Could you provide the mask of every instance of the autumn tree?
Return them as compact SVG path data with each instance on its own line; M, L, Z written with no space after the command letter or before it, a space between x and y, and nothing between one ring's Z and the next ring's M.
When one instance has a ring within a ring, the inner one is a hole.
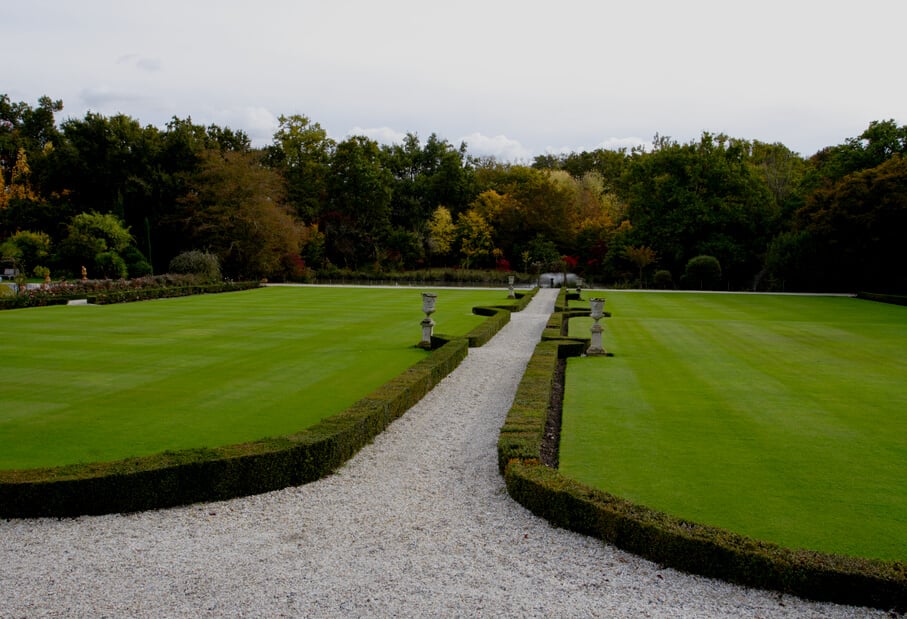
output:
M261 165L261 154L254 152L230 152L208 151L204 154L201 169L188 180L189 192L179 200L177 209L169 224L182 240L185 250L195 249L216 254L226 276L241 279L269 277L280 271L283 257L287 255L300 255L301 230L285 206L283 181L275 171Z
M450 211L444 206L438 206L434 211L431 219L428 223L428 243L431 254L441 257L449 255L452 249L456 236L456 229Z
M29 166L26 152L24 148L20 148L17 154L16 161L11 172L11 180L8 188L6 189L8 201L19 200L37 200L37 195L32 187L31 180L31 170Z
M474 266L482 266L484 262L488 260L494 247L491 227L482 215L473 208L457 215L456 234L460 253L463 257L463 268L470 268Z
M647 246L629 246L624 248L623 255L627 260L637 267L639 274L639 287L645 288L645 281L643 276L645 268L657 261L657 255L655 251Z

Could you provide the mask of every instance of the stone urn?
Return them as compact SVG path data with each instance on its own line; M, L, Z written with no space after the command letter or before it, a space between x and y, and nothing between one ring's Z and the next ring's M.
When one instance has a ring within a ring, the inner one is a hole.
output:
M431 340L433 329L435 323L430 316L435 312L435 308L438 294L425 292L422 295L422 310L426 317L421 321L422 333L422 339L418 347L429 349L431 348Z
M585 355L592 356L609 355L602 345L602 340L603 326L599 324L599 320L604 316L604 310L605 298L590 298L591 316L595 322L591 328L591 344Z

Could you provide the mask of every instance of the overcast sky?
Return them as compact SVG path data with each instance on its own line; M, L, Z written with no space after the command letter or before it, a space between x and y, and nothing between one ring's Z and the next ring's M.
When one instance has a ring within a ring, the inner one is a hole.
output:
M805 156L860 134L872 120L890 119L907 125L904 32L907 4L904 0L817 1L807 0L627 0L621 1L375 0L157 0L148 3L129 0L32 0L4 3L0 21L0 92L34 105L42 94L65 102L58 121L92 112L129 115L142 123L162 127L173 116L245 130L259 147L270 143L280 115L304 114L337 139L360 133L386 143L412 131L425 140L432 132L456 145L465 140L472 154L529 162L536 155L651 142L656 132L686 143L705 131L784 144Z

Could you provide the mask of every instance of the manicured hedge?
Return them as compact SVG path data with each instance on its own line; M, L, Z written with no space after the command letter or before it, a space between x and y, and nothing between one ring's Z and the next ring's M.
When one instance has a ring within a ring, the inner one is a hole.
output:
M448 342L417 364L348 409L298 434L217 448L167 452L154 456L107 463L0 472L0 517L65 516L134 511L229 498L264 492L315 480L333 471L417 402L438 382L455 368L467 354L467 340L463 338Z
M183 276L162 276L154 278L143 278L139 280L117 280L70 284L28 290L24 294L8 297L0 297L0 310L57 305L65 305L69 300L85 299L90 303L99 305L215 293L239 291L260 287L260 282L223 282L211 284L199 284L189 283L190 278Z
M907 563L854 558L808 551L792 550L752 539L724 530L679 519L581 484L541 464L541 445L558 357L582 353L577 341L549 339L541 341L528 365L500 434L498 446L498 463L511 496L529 510L557 526L593 536L663 565L748 586L775 590L815 600L874 607L901 612L907 611Z
M297 434L211 449L194 449L114 462L16 471L0 471L0 517L69 516L137 511L249 495L314 481L335 470L416 403L466 357L470 341L487 340L509 321L509 310L497 308L490 312L492 317L467 337L458 338L434 337L431 355L345 410ZM532 294L525 301L519 300L512 305L514 309L525 307Z
M485 344L509 322L511 312L522 311L534 296L536 290L525 293L515 293L515 298L512 303L486 307L473 307L473 314L490 317L466 335L470 347L478 347Z

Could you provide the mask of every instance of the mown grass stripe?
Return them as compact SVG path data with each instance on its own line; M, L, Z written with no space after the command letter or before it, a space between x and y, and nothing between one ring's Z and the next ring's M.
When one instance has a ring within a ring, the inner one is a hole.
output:
M605 346L616 355L612 358L569 359L560 460L561 472L582 482L678 516L790 547L905 561L907 544L907 360L907 308L852 299L739 295L704 295L610 292L605 295L614 317L605 320ZM570 323L571 336L587 335L591 320L573 318Z

